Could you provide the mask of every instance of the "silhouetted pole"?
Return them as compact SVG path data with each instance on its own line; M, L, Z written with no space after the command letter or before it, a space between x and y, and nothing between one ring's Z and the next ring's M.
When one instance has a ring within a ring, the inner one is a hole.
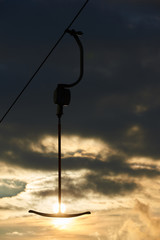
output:
M59 208L59 212L61 212L61 116L59 116L58 119L58 198Z
M83 33L79 31L71 30L67 29L66 32L73 36L77 43L79 47L80 51L80 73L78 78L77 81L74 82L70 84L59 84L54 92L54 103L57 104L57 108L58 126L58 197L59 209L59 213L61 213L61 117L63 113L63 106L65 106L69 105L71 96L70 91L68 88L70 88L78 84L82 78L83 74L83 47L78 36L82 34Z

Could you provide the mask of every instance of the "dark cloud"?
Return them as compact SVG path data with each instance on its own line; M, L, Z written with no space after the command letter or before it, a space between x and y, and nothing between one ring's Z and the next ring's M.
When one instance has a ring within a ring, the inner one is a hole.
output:
M63 196L69 199L70 197L73 198L78 199L76 198L81 198L85 197L87 191L86 190L84 186L84 185L79 184L76 180L76 184L74 180L68 177L63 177L62 175L62 188ZM39 198L39 197L43 198L52 196L56 196L58 195L58 191L57 187L53 187L53 189L48 189L37 191L33 191L32 194L37 197ZM88 189L89 191L93 190L92 188Z
M51 190L47 189L49 190L44 190L32 192L32 194L39 198L40 197L44 198L47 197L57 195L57 191L55 190L56 191L52 190Z
M97 194L102 194L110 196L117 195L126 195L127 193L131 193L139 189L140 187L138 184L133 181L127 182L129 181L119 180L115 180L105 179L103 175L96 173L92 173L94 174L89 174L83 179L83 183L79 183L78 179L77 181L76 181L68 177L62 177L62 192L64 197L68 199L72 198L76 199L83 198L87 198L90 192L91 193ZM34 196L39 198L39 197L43 198L53 196L57 196L58 192L57 188L53 189L55 190L50 189L35 191L31 192Z
M103 178L102 175L95 174L92 175L88 175L87 178L87 182L86 187L87 185L87 190L92 190L92 191L107 195L126 195L127 193L131 193L139 189L140 186L136 183L132 181L128 182L129 181L119 180L112 180Z
M134 177L140 177L144 176L153 178L159 175L160 173L156 165L156 160L155 162L155 166L150 166L144 165L139 168L134 169L131 163L128 162L128 156L123 153L115 154L111 154L107 156L105 161L102 161L99 157L98 153L94 155L94 160L89 156L93 157L93 153L87 153L87 158L85 155L81 157L73 157L78 152L72 152L71 156L67 157L63 156L62 163L62 168L65 170L72 170L87 169L96 172L105 176L120 175L126 175ZM25 138L19 139L14 139L7 140L8 144L6 148L6 144L5 139L1 139L1 153L0 155L1 161L8 163L12 165L20 166L29 169L33 169L50 170L57 171L57 152L45 152L46 148L41 148L43 152L35 152L31 150L30 145L33 141L33 138L29 139L23 139ZM135 133L133 128L133 134L131 129L131 135L125 137L128 138L133 137L133 142L125 140L125 144L121 145L121 149L123 149L125 153L134 147L135 149L142 148L136 145L140 144L141 134L137 138L137 132ZM53 150L54 148L54 142L53 144ZM135 132L137 129L135 127Z

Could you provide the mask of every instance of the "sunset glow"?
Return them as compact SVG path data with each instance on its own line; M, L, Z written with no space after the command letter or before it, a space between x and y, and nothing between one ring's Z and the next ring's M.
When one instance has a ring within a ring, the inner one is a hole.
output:
M52 222L55 228L59 229L60 230L66 230L64 229L69 230L71 227L72 229L72 223L74 220L70 218L56 218L52 220Z
M96 155L100 155L100 156L103 161L106 157L106 156L114 152L108 144L97 138L84 138L79 136L73 135L62 135L63 149L63 154L65 154L65 157L88 157L95 158ZM54 152L57 153L57 136L53 137L54 136L43 136L43 137L39 139L38 144L37 142L33 142L29 143L29 146L32 151L41 153L45 154ZM19 142L18 138L17 140L17 144ZM24 138L24 145L26 141Z
M67 229L71 227L71 223L73 222L73 219L69 218L55 218L51 220L53 221L52 222L55 228L62 230ZM53 205L53 209L54 213L59 213L59 204L57 203ZM66 211L66 205L62 203L61 204L61 213L65 213Z

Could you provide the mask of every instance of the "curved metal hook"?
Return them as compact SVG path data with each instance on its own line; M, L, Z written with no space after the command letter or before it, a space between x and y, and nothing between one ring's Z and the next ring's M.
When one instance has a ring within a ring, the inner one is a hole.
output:
M82 35L82 32L78 31L72 30L67 29L65 32L71 34L69 35L73 36L77 43L79 47L80 51L80 72L78 80L70 84L59 84L54 92L54 103L57 104L57 117L58 115L60 118L63 113L63 106L68 105L69 105L71 96L70 91L70 90L66 88L70 88L78 84L82 78L83 74L83 47L81 42L78 36L78 35Z
M80 72L78 80L76 82L69 84L59 84L66 88L70 88L78 84L82 78L83 74L83 47L81 42L78 36L78 35L82 35L83 33L79 31L75 31L74 29L70 30L68 29L67 28L66 33L68 33L72 36L73 36L77 43L79 47L80 51Z

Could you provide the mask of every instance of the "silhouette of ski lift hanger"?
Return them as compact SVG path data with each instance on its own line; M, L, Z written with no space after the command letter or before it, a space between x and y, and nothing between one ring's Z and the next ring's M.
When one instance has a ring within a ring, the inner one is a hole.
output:
M78 35L82 35L82 32L78 31L72 30L67 29L66 32L73 36L77 43L79 47L80 51L80 72L78 80L70 84L59 84L54 92L54 103L57 104L57 108L58 126L58 194L59 212L57 213L48 213L38 212L33 210L29 210L29 213L32 213L46 217L68 218L74 217L76 217L87 214L92 214L89 211L71 214L62 213L61 210L61 117L63 113L63 106L69 105L71 96L70 91L68 88L70 88L78 84L82 78L83 74L83 47L79 38Z

